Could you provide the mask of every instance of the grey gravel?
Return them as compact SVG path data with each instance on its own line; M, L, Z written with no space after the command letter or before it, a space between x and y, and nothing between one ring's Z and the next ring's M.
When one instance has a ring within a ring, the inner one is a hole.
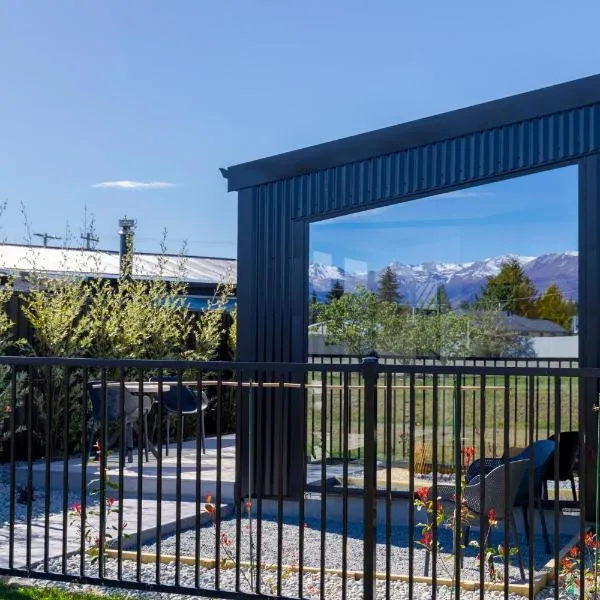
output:
M320 568L321 562L321 548L325 548L324 565L326 569L343 569L344 541L340 523L336 521L327 521L324 535L318 521L310 522L303 528L290 521L284 522L280 533L276 521L262 520L261 563L291 565L299 565L300 532L302 532L304 547L304 566ZM391 528L390 560L392 573L405 574L409 572L409 528L396 526ZM350 571L362 571L363 561L363 530L361 524L349 523L346 544L346 568ZM442 552L438 558L437 576L443 578L451 578L453 568L451 531L442 528L438 532ZM236 519L222 520L218 534L221 542L218 546L220 557L236 557ZM217 529L213 525L200 528L199 555L203 558L215 558ZM463 580L479 580L479 568L476 562L477 548L469 547L465 549ZM196 556L196 531L182 531L179 541L180 556ZM240 557L242 561L250 561L250 521L244 517L241 522ZM380 573L386 571L385 527L378 529L377 569ZM425 574L426 551L422 546L415 544L413 552L414 574L420 576ZM545 553L542 539L536 535L534 563L537 570L541 569L550 558ZM161 541L161 554L175 555L177 548L177 536L170 536ZM516 583L522 583L516 559L514 556L509 567L509 581ZM503 542L503 531L495 531L491 542L495 545ZM520 543L525 566L529 563L525 538ZM257 548L256 522L252 521L253 545ZM156 553L156 546L152 544L143 547L143 552ZM478 540L480 535L477 529L473 529L471 539ZM569 536L561 536L561 543L567 543ZM421 537L418 529L414 531L416 541ZM281 557L278 550L281 537ZM496 566L503 569L502 563L497 562Z
M71 583L36 581L36 587L58 587L75 591L93 591L101 593L119 593L126 597L154 600L187 600L191 598L211 598L211 595L203 596L184 594L172 594L148 591L142 592L120 588L91 586ZM329 600L341 599L342 589L342 578L330 575L325 577L325 588L323 597ZM304 580L304 598L320 598L320 586L318 577L305 575ZM395 600L408 598L409 586L403 582L391 582L389 597ZM281 595L293 597L298 595L298 576L282 580ZM362 581L349 579L347 583L347 598L358 600L363 597ZM183 565L180 568L180 585L188 587L194 586L195 574L194 568ZM222 570L220 576L221 589L233 590L235 586L235 570ZM175 582L175 564L160 565L161 582L168 585ZM420 600L431 599L431 587L426 584L415 584L413 588L413 597ZM145 582L154 582L156 574L156 565L141 565L140 581ZM210 587L214 585L214 570L200 569L200 586ZM123 565L123 580L134 580L136 576L136 566L134 562L125 561ZM107 560L106 578L117 578L117 560ZM73 556L68 561L67 572L76 573L79 568L79 556ZM439 586L437 597L441 600L448 600L453 597L450 588ZM465 600L479 600L479 592L462 590L459 598ZM536 600L550 600L553 596L553 588L548 588L536 596ZM386 598L385 582L379 581L377 585L377 598L382 600ZM51 560L49 569L55 571L61 570L61 560ZM500 592L486 592L485 597L491 599L500 599L505 596ZM277 589L271 588L265 577L263 590L269 594L275 593ZM90 574L94 574L94 567L86 558L87 568ZM510 600L522 600L521 596L509 594ZM242 590L247 588L242 575ZM14 578L14 582L21 581Z

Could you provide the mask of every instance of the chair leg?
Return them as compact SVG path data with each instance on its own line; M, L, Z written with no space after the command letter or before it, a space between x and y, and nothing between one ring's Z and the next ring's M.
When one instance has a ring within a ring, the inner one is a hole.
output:
M149 456L148 433L148 414L144 412L142 425L143 429L143 439L145 452L145 456L146 462L149 462Z
M464 531L463 541L463 545L465 548L468 547L470 535L470 525L466 525ZM460 553L460 563L462 569L464 565L464 549L462 548L457 549Z
M133 463L133 427L131 421L128 419L126 422L126 439L127 457L128 463Z
M529 528L528 507L523 505L522 510L526 539L527 544L529 545L529 543L530 533Z
M86 456L85 455L84 461L86 468L90 458L92 450L93 442L93 437L96 429L96 425L95 422L93 422L90 429L89 434L88 444Z
M577 502L577 494L576 487L575 483L574 476L571 472L570 479L572 490L574 501Z
M201 437L202 453L206 455L206 442L205 427L204 414L204 410L200 410L200 417L201 433Z
M170 433L170 413L167 413L167 417L166 422L167 420L166 427L166 456L169 456Z
M548 532L545 518L545 514L541 504L541 500L537 501L538 510L540 517L545 544L546 549L546 553L549 555L551 551Z
M516 549L517 547L517 552L519 564L520 573L522 580L525 580L524 564L518 539L516 523L514 512L511 511L510 522L510 528L512 531L513 538Z

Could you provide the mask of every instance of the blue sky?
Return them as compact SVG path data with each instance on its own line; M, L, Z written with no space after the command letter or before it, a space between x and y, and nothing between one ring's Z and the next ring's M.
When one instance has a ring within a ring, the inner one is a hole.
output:
M577 167L568 167L381 208L311 224L311 260L363 272L372 269L379 269L395 260L409 265L425 262L460 263L508 254L531 256L577 249L578 218Z
M236 195L228 193L218 168L591 74L598 71L600 4L597 0L578 0L575 6L562 0L425 2L331 0L296 2L265 0L222 2L146 0L142 2L64 0L60 2L4 0L0 8L0 198L9 204L0 221L0 237L20 243L26 238L19 204L25 205L32 231L63 235L68 221L76 236L81 230L85 206L95 218L101 248L118 248L117 220L125 215L138 220L137 245L141 250L157 251L163 226L167 228L173 251L186 238L194 254L236 256ZM549 239L563 250L569 240L558 239L562 222L549 217L540 239L530 239L532 253ZM464 217L463 207L483 198L455 197L447 210L433 200L437 219ZM422 230L406 228L405 255L423 261L434 250L424 247L421 259L410 238ZM515 219L530 223L534 217L516 198L512 207L496 206L492 210L515 213ZM416 204L405 212L377 216L418 221L425 217ZM567 185L562 196L548 190L545 197L552 203L575 198L576 190ZM469 241L478 253L493 254L488 238ZM375 261L359 251L357 259ZM528 196L527 182L518 193ZM335 253L347 255L342 243ZM483 197L492 207L494 196Z

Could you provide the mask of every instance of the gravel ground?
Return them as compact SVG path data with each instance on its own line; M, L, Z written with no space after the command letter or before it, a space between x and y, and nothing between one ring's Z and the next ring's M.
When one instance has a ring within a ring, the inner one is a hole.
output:
M331 569L342 569L344 540L340 522L327 522L324 542L325 554L325 567ZM390 550L391 572L403 574L409 572L408 528L395 526L391 530L391 545ZM303 528L304 544L304 565L318 568L320 564L320 554L323 540L319 521L310 522ZM282 565L297 565L299 561L300 528L292 520L286 520L282 527ZM348 537L346 543L347 570L362 570L363 552L363 530L360 524L351 523L348 527ZM276 521L262 520L262 550L261 563L274 564L278 563L278 527ZM442 551L438 558L438 577L449 577L448 572L452 572L452 535L450 530L443 528L438 533ZM235 557L236 519L222 520L219 535L223 541L220 545L221 558L229 552ZM200 529L200 553L201 558L214 558L216 529L210 525ZM465 552L463 578L471 580L479 580L479 569L476 563L477 547L466 547ZM180 551L182 556L196 556L196 539L195 530L182 532L180 539ZM250 540L249 519L243 518L241 529L241 560L250 561ZM385 528L378 528L377 571L385 572L386 559ZM542 537L536 535L534 563L536 569L541 569L550 558L545 553ZM424 575L426 551L420 545L415 545L413 562L415 575ZM175 555L177 539L174 535L161 540L161 553ZM509 569L509 577L512 582L522 583L516 559L514 556ZM490 541L495 545L503 543L503 531L494 531ZM525 567L529 563L525 539L521 539L521 545ZM143 552L156 552L155 545L143 546ZM471 539L479 541L479 531L473 528ZM561 544L567 543L571 536L561 536ZM415 539L420 539L420 530L415 530ZM256 531L254 530L254 544L257 544ZM222 549L230 542L228 549ZM499 561L496 566L503 568Z
M0 527L8 524L10 517L10 488L9 484L10 472L7 463L0 465L0 499ZM35 487L33 491L32 512L32 519L43 517L45 514L46 491L41 487ZM63 510L63 496L62 491L56 490L49 491L50 511L52 513L62 514ZM22 503L17 501L20 491L17 485L15 507L15 522L26 522L27 516L27 505L26 501ZM74 502L81 502L81 493L71 492L67 494L67 508L70 510ZM89 506L96 505L99 497L88 494L87 501Z
M118 593L131 598L143 598L149 600L186 600L199 597L186 594L171 594L148 591L143 592L124 589L92 586L68 583L36 581L36 587L58 587L75 591L95 591L101 593ZM326 576L323 598L327 600L341 599L342 579L336 576ZM320 598L319 579L307 574L304 578L304 598ZM298 596L298 577L289 577L282 580L282 595L292 597ZM391 582L389 598L398 599L408 598L409 586L403 582ZM347 580L347 598L358 600L363 597L362 580ZM195 572L193 568L182 565L180 571L180 585L187 587L194 586ZM235 582L235 570L222 570L221 575L221 589L234 590ZM175 579L175 568L173 564L161 565L161 582L165 584L173 584ZM431 599L431 586L424 584L415 584L413 588L413 597L420 600ZM140 577L142 582L154 582L156 574L156 565L142 565ZM200 574L200 587L212 587L214 583L214 570L201 569ZM136 573L135 562L123 562L123 579L135 579ZM106 567L106 578L117 578L117 561L109 560ZM479 600L479 591L463 591L459 594L462 600ZM450 588L438 587L438 596L439 600L450 600L452 597ZM67 567L68 572L77 572L79 565L79 556L72 556ZM553 596L553 588L548 588L536 596L536 600L550 600ZM377 598L382 600L386 598L385 582L381 581L377 585ZM503 592L486 592L485 598L493 600L503 598ZM60 571L61 561L51 561L50 570ZM264 592L275 593L265 580ZM521 596L510 594L510 600L522 600ZM95 573L87 558L89 574ZM209 595L200 597L206 599L212 597ZM31 580L24 580L25 583L31 584ZM242 573L242 586L244 582ZM18 582L23 580L13 579Z

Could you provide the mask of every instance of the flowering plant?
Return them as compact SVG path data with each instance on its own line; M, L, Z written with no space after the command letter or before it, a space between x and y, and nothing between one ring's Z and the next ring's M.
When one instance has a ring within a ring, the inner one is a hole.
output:
M437 528L447 525L455 532L455 536L459 536L465 526L471 523L473 516L467 505L463 496L460 506L455 505L453 510L444 510L441 498L432 499L430 487L422 487L415 491L414 505L419 511L423 510L426 515L426 523L418 523L421 528L421 537L416 543L431 553L434 546L434 538L433 534L434 524ZM517 548L505 549L502 543L496 546L490 545L490 536L492 528L497 526L498 521L494 510L492 508L487 515L487 524L483 552L484 558L488 567L488 573L491 581L498 581L501 577L501 573L494 563L494 558L499 557L505 560L510 556L518 552ZM465 474L475 455L475 447L465 447L460 450L463 458L461 485L462 490L467 485ZM450 578L454 580L454 573L445 562L442 562ZM464 545L457 543L454 552L460 552L464 549ZM472 541L469 545L478 547L479 545L476 541ZM481 552L477 557L477 561L481 560ZM450 558L455 555L450 554Z
M580 550L579 545L572 546L560 562L559 579L559 586L562 591L570 597L597 598L600 591L598 584L597 564L600 559L600 541L592 531L589 531L585 534L583 546L583 554ZM581 576L581 570L583 567L584 582L585 588L583 596L580 594Z
M83 537L88 547L85 551L90 555L92 564L98 562L101 547L105 558L107 558L107 543L116 536L129 537L124 531L127 527L127 522L114 524L114 520L122 510L117 503L114 496L109 496L104 499L105 513L105 522L104 531L101 530L100 521L100 508L96 506L89 508L84 508L80 502L74 502L69 513L71 526L75 527L80 533L83 527ZM100 479L94 479L88 485L90 489L90 496L98 496L101 490ZM117 490L118 486L111 481L107 474L104 480L104 490ZM100 442L94 445L97 450L97 460L102 461L102 455Z
M247 517L247 523L245 528L249 535L249 570L240 568L240 572L250 587L250 591L255 591L255 584L258 570L255 557L256 555L256 547L254 535L254 530L255 526L252 512L253 504L249 498L244 503L244 511ZM221 549L226 556L221 560L221 567L224 568L231 564L237 565L234 549L234 545L235 539L230 538L226 533L222 533L219 540ZM204 507L211 518L213 526L216 528L217 520L217 512L216 507L212 500L212 495L207 495ZM285 579L289 577L294 573L298 563L298 555L296 555L288 566L282 566L281 575L281 579ZM277 591L277 584L273 577L268 576L261 578L261 582L267 585L274 595ZM315 585L317 578L312 575L312 583L309 582L307 590L314 593L317 589ZM261 562L261 566L264 570L267 565ZM308 527L305 523L303 527Z

